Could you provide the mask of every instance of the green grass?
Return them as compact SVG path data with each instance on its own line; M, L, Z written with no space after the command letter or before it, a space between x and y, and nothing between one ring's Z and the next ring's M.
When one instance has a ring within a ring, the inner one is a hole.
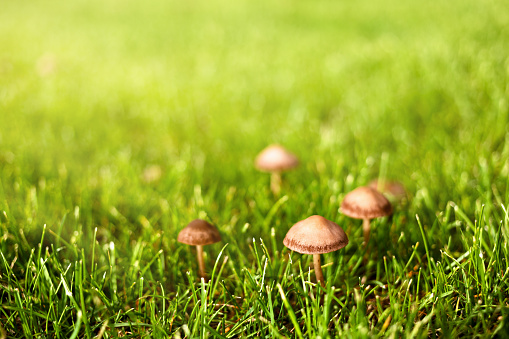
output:
M133 337L354 337L505 337L509 335L509 57L508 1L357 1L207 1L75 1L3 1L0 8L0 337L92 338ZM392 218L375 221L367 255L362 245L361 222L341 215L338 210L345 193L380 176L402 181L411 193L407 202L396 207ZM343 226L351 241L345 249L322 256L326 288L315 285L311 257L288 251L281 242L292 224L317 213ZM281 197L271 196L268 176L253 169L254 157L266 144L280 142L299 156L302 163L298 170L285 174ZM204 247L211 281L199 281L194 249L176 242L177 233L194 218L205 218L219 227L224 242ZM144 172L161 169L161 177L147 181Z

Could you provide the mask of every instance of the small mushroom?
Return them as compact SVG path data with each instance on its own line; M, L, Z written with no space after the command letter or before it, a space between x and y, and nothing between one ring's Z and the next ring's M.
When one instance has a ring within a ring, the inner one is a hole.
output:
M199 273L201 277L205 278L205 267L203 257L203 246L221 241L221 237L219 232L216 227L204 220L200 219L196 219L192 221L183 229L178 233L177 241L184 244L196 246L197 250L197 255L199 267Z
M320 254L332 252L340 249L346 246L349 240L346 234L342 228L334 222L330 221L319 215L314 215L294 224L287 233L283 241L285 246L294 251L304 254L313 254L314 267L316 279L323 286L325 286L323 274L321 266Z
M281 187L281 173L294 168L298 166L299 162L297 157L279 145L270 145L259 153L255 161L255 165L259 170L271 173L271 182L270 186L272 191L275 195L279 194Z
M376 218L386 216L392 214L392 206L385 196L371 187L365 186L361 186L348 193L344 198L341 205L340 210L342 213L349 217L357 219L363 219L363 231L365 246L368 243L370 234L370 220Z
M400 183L396 181L390 181L374 179L370 182L369 186L377 190L386 196L390 201L395 202L399 202L408 196L404 186Z

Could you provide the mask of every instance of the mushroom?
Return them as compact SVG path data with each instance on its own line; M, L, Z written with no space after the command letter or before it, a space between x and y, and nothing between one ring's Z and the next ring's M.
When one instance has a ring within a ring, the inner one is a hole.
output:
M203 257L203 246L219 242L221 238L220 234L216 227L204 220L200 219L196 219L192 221L183 229L178 233L177 241L184 244L196 246L197 250L197 255L199 267L199 273L201 277L205 278L205 267Z
M348 237L342 228L334 222L330 221L319 215L313 215L293 225L287 233L283 241L285 246L294 251L304 254L313 254L314 267L316 279L323 286L325 286L323 274L321 266L320 254L332 252L340 249L344 247L348 244Z
M394 202L398 202L404 199L407 195L405 188L402 184L396 181L391 181L374 179L370 182L369 186L377 190L386 196L390 201Z
M363 232L365 245L368 243L370 234L370 220L376 218L386 216L392 214L392 206L385 196L373 188L366 186L361 186L348 193L344 198L340 207L340 211L347 216L357 219L363 219Z
M275 195L279 194L281 187L281 172L292 169L298 166L299 162L297 157L279 145L270 145L259 153L255 161L255 165L259 170L271 173L271 182L270 186L272 191Z

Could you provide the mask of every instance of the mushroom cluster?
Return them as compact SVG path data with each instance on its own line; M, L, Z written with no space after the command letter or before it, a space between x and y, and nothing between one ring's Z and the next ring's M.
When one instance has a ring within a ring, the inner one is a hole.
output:
M284 245L291 250L300 253L313 255L313 266L317 282L325 287L325 280L322 269L321 260L321 255L341 249L348 245L349 241L347 234L338 224L319 215L313 215L296 223L289 229L283 241ZM349 217L363 220L362 229L363 229L364 245L367 246L370 237L371 219L392 215L393 209L390 201L397 201L406 197L406 192L403 186L397 182L389 181L382 182L374 181L367 186L361 186L346 194L340 206L340 212ZM280 145L271 145L266 148L256 157L255 165L259 170L271 173L271 182L270 187L275 196L279 195L281 188L281 173L294 168L299 164L298 158ZM202 278L206 277L205 265L203 257L203 246L221 241L221 236L217 228L205 220L197 219L190 222L178 235L177 241L196 247L199 269L199 273ZM381 193L388 194L388 198Z

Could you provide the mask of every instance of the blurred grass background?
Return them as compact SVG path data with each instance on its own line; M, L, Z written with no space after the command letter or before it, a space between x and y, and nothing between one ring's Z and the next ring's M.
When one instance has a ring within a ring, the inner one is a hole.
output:
M255 187L268 181L252 169L253 157L269 143L280 142L301 156L304 165L291 184L303 191L312 182L320 183L322 196L336 195L377 176L382 152L388 155L387 176L403 181L420 197L431 216L449 200L463 201L467 210L479 196L491 197L491 179L498 180L499 190L505 192L508 170L508 81L509 67L506 1L369 2L305 1L202 1L184 2L155 0L146 5L133 1L22 1L1 3L0 21L0 167L2 182L2 205L25 227L30 228L24 217L28 205L43 204L35 224L54 223L62 218L63 210L72 211L77 206L90 206L109 215L112 205L133 220L157 211L163 225L168 206L192 205L196 185L219 201L228 187ZM163 177L152 185L143 181L143 172L152 165L160 166ZM101 223L100 213L91 214L91 223Z
M79 195L67 191L85 191L108 172L117 185L108 188L150 194L152 189L133 182L148 164L160 164L174 181L161 186L168 190L178 185L184 197L194 184L208 185L219 182L228 187L252 180L252 158L268 143L279 142L296 151L317 180L321 177L340 179L337 167L346 167L346 173L356 173L368 158L377 163L383 151L390 155L389 175L408 183L438 188L435 195L448 199L436 179L450 189L471 179L479 157L504 164L507 157L508 88L507 81L509 69L506 1L385 2L287 1L195 1L191 2L155 1L145 4L133 1L20 1L3 3L0 13L0 161L5 195L12 196L13 181L35 187L41 179L57 183L65 176L67 185L61 187L65 207L72 209ZM145 203L144 198L126 202L136 208ZM440 175L444 167L451 166L451 176Z

